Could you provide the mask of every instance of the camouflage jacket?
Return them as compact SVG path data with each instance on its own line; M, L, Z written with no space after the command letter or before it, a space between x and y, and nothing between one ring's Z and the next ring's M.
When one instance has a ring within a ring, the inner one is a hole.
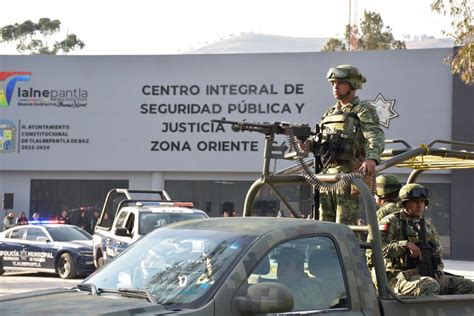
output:
M367 101L362 101L356 96L352 101L352 102L341 107L342 112L355 112L360 120L362 133L365 140L365 144L361 144L364 148L361 149L365 154L365 159L372 159L379 163L380 161L380 156L384 149L385 139L384 133L380 126L379 118L376 111L375 107ZM337 104L331 108L321 117L324 118L335 113Z
M377 221L379 222L386 216L393 213L400 211L400 207L398 204L398 202L388 202L384 204L377 210Z
M408 234L410 241L403 237L402 226L402 221L408 221L406 214L403 210L391 214L383 218L379 223L379 228L381 236L382 248L383 253L387 270L394 273L408 269L407 265L408 257L410 253L407 246L408 242L416 242L418 237L415 231L411 229ZM437 271L443 271L442 254L442 250L439 236L434 226L429 221L425 221L426 233L426 240L434 247L433 256L439 258L439 264L436 268Z

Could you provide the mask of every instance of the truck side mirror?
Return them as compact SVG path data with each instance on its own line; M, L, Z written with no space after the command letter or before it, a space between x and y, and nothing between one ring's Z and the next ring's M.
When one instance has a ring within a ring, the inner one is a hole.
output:
M132 234L129 233L127 228L123 227L119 227L115 229L115 235L117 236L128 237L132 237Z
M234 301L241 313L246 315L253 314L280 313L288 312L292 311L294 304L293 296L289 288L282 284L274 282L264 282L256 284L250 285L245 296L236 297Z

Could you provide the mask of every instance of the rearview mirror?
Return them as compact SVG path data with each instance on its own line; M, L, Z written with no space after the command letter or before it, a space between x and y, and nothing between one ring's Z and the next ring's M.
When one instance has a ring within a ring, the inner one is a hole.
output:
M250 285L248 289L245 297L236 297L234 301L237 305L239 310L242 314L255 314L278 313L290 312L293 309L294 303L293 295L288 287L282 284L274 282L263 282L258 284Z

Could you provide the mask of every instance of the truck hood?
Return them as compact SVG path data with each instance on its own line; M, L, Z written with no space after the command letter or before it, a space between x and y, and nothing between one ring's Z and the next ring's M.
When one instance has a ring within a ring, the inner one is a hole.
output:
M72 289L58 288L29 292L20 294L5 296L0 298L0 307L1 315L96 315L100 314L103 315L112 314L120 312L124 315L132 315L136 313L148 313L158 315L176 314L176 311L165 310L164 306L150 303L143 299L139 299L123 297L115 294L108 294L104 293L99 296L92 295L85 291L80 291Z

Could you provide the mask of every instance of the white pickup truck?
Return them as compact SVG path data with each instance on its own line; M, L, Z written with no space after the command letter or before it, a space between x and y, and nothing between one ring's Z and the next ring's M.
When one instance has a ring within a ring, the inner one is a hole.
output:
M93 247L94 263L97 268L101 267L106 262L120 253L133 243L154 229L172 223L185 220L204 218L209 217L204 211L193 208L192 202L183 202L173 201L165 191L117 189L113 189L107 194L93 237Z

